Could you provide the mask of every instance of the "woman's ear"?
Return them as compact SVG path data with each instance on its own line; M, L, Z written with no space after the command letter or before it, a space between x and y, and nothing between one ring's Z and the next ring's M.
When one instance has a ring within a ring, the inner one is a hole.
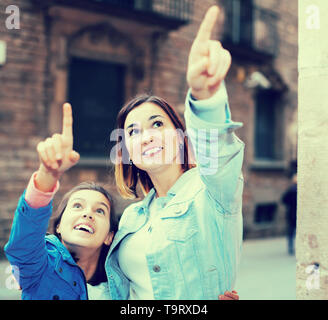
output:
M59 223L56 227L56 230L57 234L60 234L59 227L60 229L60 225Z
M109 233L104 242L105 245L109 246L112 242L114 236L114 232L113 231Z

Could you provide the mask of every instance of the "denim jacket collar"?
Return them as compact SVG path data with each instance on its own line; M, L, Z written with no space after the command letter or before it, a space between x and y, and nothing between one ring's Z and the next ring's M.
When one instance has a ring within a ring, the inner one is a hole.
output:
M76 263L68 250L55 235L51 234L49 235L47 235L46 240L55 246L57 246L56 247L60 253L64 261L66 261L71 264L74 265L76 265Z
M168 190L167 194L170 195L175 196L179 190L180 190L185 186L187 181L189 181L190 176L194 174L195 170L197 170L197 168L191 168L182 174L177 180L172 187Z
M197 169L198 168L192 168L182 174L168 191L166 196L170 199L174 197L178 192L180 190L186 186L186 182L189 181L191 175L193 175ZM156 194L155 188L152 188L149 192L136 208L137 212L140 213L145 213L147 208L149 208L151 201L155 198Z

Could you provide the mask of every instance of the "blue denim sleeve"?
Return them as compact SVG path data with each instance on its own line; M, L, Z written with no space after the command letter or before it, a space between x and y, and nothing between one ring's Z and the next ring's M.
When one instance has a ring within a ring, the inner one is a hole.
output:
M236 213L240 211L242 200L243 180L241 171L242 167L244 151L244 143L235 135L234 131L242 126L242 123L232 121L225 84L223 82L216 94L209 99L198 101L191 96L190 89L187 95L186 100L185 118L188 136L193 147L197 165L201 178L207 188L209 194L226 213Z
M25 200L25 190L21 197L20 197L13 221L9 240L4 248L5 254L13 269L14 276L23 290L38 282L39 279L47 265L47 259L48 255L45 242L45 238L49 222L52 212L52 201L45 207L39 208L37 209L31 208Z

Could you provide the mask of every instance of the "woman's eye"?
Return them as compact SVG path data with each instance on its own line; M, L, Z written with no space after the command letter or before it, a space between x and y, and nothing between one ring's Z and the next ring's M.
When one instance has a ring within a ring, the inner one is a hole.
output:
M77 209L82 207L83 206L79 203L74 203L72 207L74 208L78 208Z
M131 136L139 133L140 131L140 130L136 128L137 129L133 129L129 131L129 136Z
M101 214L104 215L105 215L105 211L103 209L99 208L96 210L96 212Z
M153 123L153 127L158 128L156 127L161 127L163 124L163 122L161 121L156 121Z

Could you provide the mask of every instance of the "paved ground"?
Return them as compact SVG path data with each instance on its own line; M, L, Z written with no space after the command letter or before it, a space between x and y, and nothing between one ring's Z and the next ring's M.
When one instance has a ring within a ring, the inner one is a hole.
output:
M248 240L244 242L243 253L243 257L240 268L235 288L240 296L241 300L292 300L296 299L295 288L296 260L294 256L287 255L286 250L286 242L285 238L272 238L274 239L256 240ZM14 284L10 280L10 269L7 261L3 260L0 263L0 300L20 299L20 291L13 289L7 289Z
M249 240L244 242L243 251L243 255L235 287L241 299L254 300L296 300L296 257L287 255L287 246L285 238L272 238L274 239L256 240Z

